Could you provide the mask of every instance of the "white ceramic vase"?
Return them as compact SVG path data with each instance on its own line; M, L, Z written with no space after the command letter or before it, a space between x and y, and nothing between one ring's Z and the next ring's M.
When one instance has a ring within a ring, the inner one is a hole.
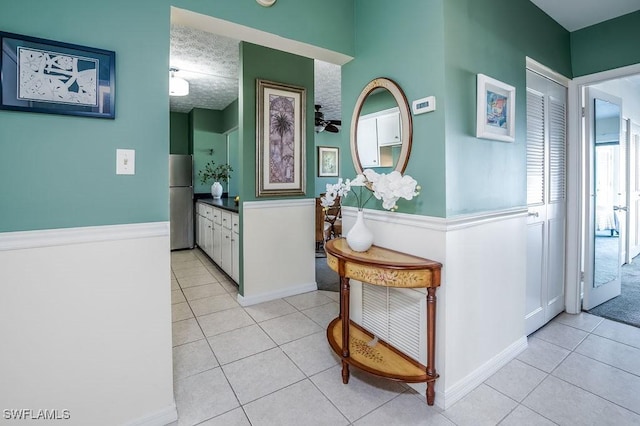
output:
M368 250L373 243L373 233L368 229L364 220L363 211L359 210L357 213L357 217L356 222L352 228L348 232L346 237L347 243L352 250L358 252L363 252Z
M222 185L218 182L214 182L211 187L211 193L214 199L220 199L222 195L223 191L223 189Z

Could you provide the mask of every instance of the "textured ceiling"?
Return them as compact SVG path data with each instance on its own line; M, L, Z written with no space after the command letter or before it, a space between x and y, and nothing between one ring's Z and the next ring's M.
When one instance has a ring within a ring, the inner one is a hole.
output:
M170 111L186 113L195 107L217 110L221 110L225 108L238 97L239 49L239 41L218 35L184 26L171 25L170 67L180 69L174 74L190 82L190 94L183 97L170 96ZM341 119L341 91L340 66L315 60L315 104L322 104L322 111L326 120Z

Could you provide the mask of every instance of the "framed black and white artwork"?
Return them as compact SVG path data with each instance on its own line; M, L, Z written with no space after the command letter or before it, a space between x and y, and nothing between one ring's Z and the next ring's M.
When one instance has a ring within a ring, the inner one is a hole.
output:
M0 109L9 110L115 119L115 52L83 46L10 33L0 32L1 53L0 58Z

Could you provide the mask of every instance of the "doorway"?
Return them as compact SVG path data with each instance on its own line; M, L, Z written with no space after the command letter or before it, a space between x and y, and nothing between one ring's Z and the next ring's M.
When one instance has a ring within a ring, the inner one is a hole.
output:
M616 296L615 290L600 300L590 293L612 282L611 278L618 275L623 295L625 286L624 281L632 281L640 286L640 275L627 270L640 264L640 258L635 258L638 254L638 228L640 227L636 187L640 174L638 156L637 123L640 119L640 64L574 79L569 85L570 113L570 139L568 157L568 189L569 195L568 216L577 219L568 221L567 280L567 313L577 313L584 310L603 316L598 310L610 303L619 304L622 296ZM596 142L596 132L603 134L612 131L606 129L606 123L602 122L599 130L594 111L601 106L604 111L615 106L607 99L588 95L595 90L621 100L618 138L601 138ZM627 305L624 311L640 312L640 296L637 304ZM601 99L605 103L596 103L596 98ZM612 298L612 302L605 301Z

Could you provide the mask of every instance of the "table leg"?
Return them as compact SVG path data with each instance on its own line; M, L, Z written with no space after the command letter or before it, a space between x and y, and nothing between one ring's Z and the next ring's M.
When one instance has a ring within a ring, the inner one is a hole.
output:
M350 318L349 314L350 284L349 278L341 276L340 279L341 283L340 306L342 325L342 379L344 384L347 384L349 380L349 364L344 360L350 356L349 345L350 340L349 333L349 328Z
M435 368L435 344L436 322L436 287L429 287L427 291L427 367L426 372L431 380L427 382L427 386L426 397L428 405L433 405L435 398L435 379L437 375Z

